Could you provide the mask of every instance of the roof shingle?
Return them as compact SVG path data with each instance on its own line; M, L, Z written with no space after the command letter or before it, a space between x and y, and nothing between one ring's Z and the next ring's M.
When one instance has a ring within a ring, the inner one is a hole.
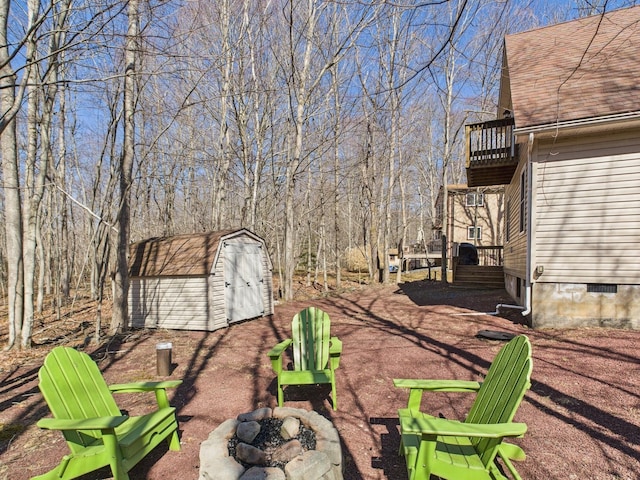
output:
M506 58L514 115L517 129L640 111L640 5L599 15L512 35L505 37Z
M215 232L188 234L169 237L153 238L132 244L129 248L129 276L134 277L157 276L201 276L208 275L211 271L220 240L225 236L238 230L225 230Z

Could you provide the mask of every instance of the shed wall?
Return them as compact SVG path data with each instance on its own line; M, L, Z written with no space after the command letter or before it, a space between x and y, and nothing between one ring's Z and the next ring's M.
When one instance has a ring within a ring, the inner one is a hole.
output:
M226 289L224 265L225 255L225 250L221 244L216 261L213 268L210 284L209 296L212 309L210 323L212 330L228 324L225 307L226 303L225 293ZM264 309L264 316L272 315L274 309L272 276L271 272L272 268L264 243L258 241L250 236L244 235L233 237L223 241L229 243L250 243L254 244L259 243L262 245L261 266L263 283L262 294Z
M226 316L224 253L223 242L232 243L248 243L261 245L260 268L262 273L261 292L264 308L264 315L272 315L274 310L272 271L272 267L266 247L263 241L242 230L237 235L231 234L225 240L221 241L209 275L155 276L131 277L129 300L130 324L134 327L180 329L212 331L229 325ZM194 258L194 263L200 259Z
M208 288L206 277L139 277L131 279L129 298L129 309L132 326L138 328L163 328L174 329L207 330L207 312L209 308L207 292Z

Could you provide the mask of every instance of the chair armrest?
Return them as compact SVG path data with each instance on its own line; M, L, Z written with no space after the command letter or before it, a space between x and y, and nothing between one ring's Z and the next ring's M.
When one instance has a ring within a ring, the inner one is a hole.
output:
M114 384L109 386L110 391L114 393L129 393L149 391L154 391L159 389L174 388L182 384L182 380L168 380L166 381L158 381L138 382L123 384Z
M155 394L158 408L169 408L170 406L166 390L168 388L174 388L182 384L182 380L168 380L164 381L159 381L139 382L124 384L115 384L108 387L113 393L129 393L153 391Z
M401 388L419 389L429 391L456 392L465 392L478 391L481 385L481 382L458 380L430 380L408 379L393 379L394 386Z
M422 394L425 391L440 392L477 392L481 386L481 382L458 380L431 380L409 379L393 379L394 386L401 388L409 388L410 390L407 408L411 410L419 411L421 406Z
M330 340L330 347L329 352L330 356L333 356L340 355L342 351L342 341L340 340L336 337L331 337Z
M286 339L278 344L270 350L267 354L270 358L273 371L279 376L283 369L283 353L289 346L292 342L292 339Z
M522 436L527 430L527 425L523 423L474 424L464 423L458 421L432 417L406 417L401 420L401 429L402 433L409 433L438 436L459 436L489 438L518 437Z
M281 356L288 347L292 342L292 339L286 339L278 344L270 350L267 354L271 359L272 360L274 360Z
M342 341L335 337L331 337L330 340L329 354L330 360L330 368L335 371L339 366L340 361L340 357L342 350Z
M37 426L44 429L57 430L98 430L113 429L117 427L129 418L128 416L113 416L109 417L100 417L84 419L67 419L45 418L38 421Z

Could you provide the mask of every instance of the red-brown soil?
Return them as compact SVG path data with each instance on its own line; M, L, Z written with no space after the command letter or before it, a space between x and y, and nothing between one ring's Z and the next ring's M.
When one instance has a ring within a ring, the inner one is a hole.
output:
M183 451L174 453L161 446L131 471L132 480L194 480L198 478L200 444L223 420L263 406L275 406L274 377L266 353L275 343L289 335L291 315L310 303L330 312L333 332L343 340L344 351L337 381L339 410L332 411L326 387L291 389L285 397L287 406L314 409L334 422L342 439L346 479L407 479L402 457L397 456L399 441L396 410L406 404L407 392L393 387L392 378L435 378L480 379L503 342L477 339L480 329L528 334L532 342L534 361L532 385L515 418L530 427L524 438L515 440L529 455L518 467L523 479L640 479L640 332L608 329L583 329L531 330L521 324L518 312L497 316L477 313L493 312L498 303L512 303L503 291L457 289L430 282L420 281L390 286L368 287L338 296L277 305L275 316L241 323L215 332L134 331L99 347L82 347L97 360L109 383L156 379L155 344L171 340L175 367L170 377L185 381L172 395L172 403L178 410ZM65 333L62 325L79 325L75 316L73 322L62 320L39 330L40 345L28 352L2 352L0 358L0 479L23 480L52 468L67 450L59 432L40 431L34 422L49 414L37 388L37 370L50 347L63 343L82 346L82 332ZM462 417L473 399L469 394L426 394L422 408L452 418ZM133 415L152 407L153 395L118 395L120 405ZM108 472L88 478L110 478Z

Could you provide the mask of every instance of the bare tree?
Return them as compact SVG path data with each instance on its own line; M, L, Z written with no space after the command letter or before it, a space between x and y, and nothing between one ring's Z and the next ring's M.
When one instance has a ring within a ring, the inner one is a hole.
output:
M21 335L23 316L23 274L22 251L22 223L20 189L16 134L15 116L19 107L20 99L16 97L16 75L11 65L11 58L14 53L9 51L8 23L10 0L0 0L0 144L2 160L5 214L6 258L8 265L7 271L8 315L9 329L8 348L14 347L17 336Z
M125 51L125 71L123 96L124 100L124 128L122 157L119 166L119 182L120 204L117 222L118 227L117 262L114 277L114 298L113 313L109 330L109 334L113 335L126 329L128 318L128 294L129 288L128 265L128 253L130 233L130 199L133 167L135 152L135 124L136 82L139 34L139 7L138 0L129 0L127 11L128 23Z

